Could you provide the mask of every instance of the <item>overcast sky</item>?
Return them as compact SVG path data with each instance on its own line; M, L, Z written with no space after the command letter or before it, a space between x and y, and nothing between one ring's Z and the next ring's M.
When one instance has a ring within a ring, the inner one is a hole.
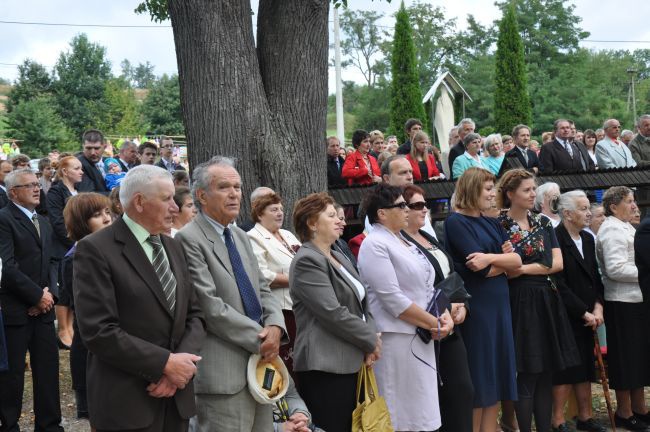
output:
M16 66L26 58L35 60L52 69L61 51L68 49L70 40L78 33L86 33L91 41L99 43L105 47L115 75L120 73L120 62L126 58L134 65L148 61L156 67L154 71L157 75L176 72L176 59L174 51L173 35L169 23L157 24L151 22L148 15L137 15L132 10L139 4L137 0L98 1L64 0L0 0L0 21L117 25L144 25L157 27L138 28L67 27L57 26L23 25L0 23L0 77L12 80L17 76ZM604 5L601 1L589 0L575 0L576 14L583 18L582 27L591 34L588 40L599 41L614 41L631 40L640 42L628 43L582 42L583 47L598 49L623 49L650 48L650 0L620 0ZM471 13L482 23L489 24L501 15L492 0L455 0L451 1L431 0L434 5L440 5L445 8L449 17L459 17L459 25L463 24L466 14ZM347 0L352 9L378 10L387 14L381 25L393 27L394 23L392 15L399 7L399 1ZM351 69L342 71L343 80L361 81L361 76ZM334 91L333 68L330 72L330 92ZM252 9L256 10L257 1L253 0ZM413 0L405 0L409 5Z

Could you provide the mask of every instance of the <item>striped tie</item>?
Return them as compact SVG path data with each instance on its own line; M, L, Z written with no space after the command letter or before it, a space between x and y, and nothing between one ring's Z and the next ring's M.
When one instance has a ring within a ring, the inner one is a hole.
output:
M153 267L161 283L163 289L163 293L168 304L171 312L174 313L176 300L176 281L174 275L173 275L159 235L152 235L147 239L153 248Z

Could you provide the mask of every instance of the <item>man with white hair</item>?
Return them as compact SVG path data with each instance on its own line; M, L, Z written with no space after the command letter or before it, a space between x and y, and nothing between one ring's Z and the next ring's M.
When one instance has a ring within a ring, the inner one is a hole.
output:
M162 168L150 165L141 165L130 170L121 183L120 200L125 215L106 228L86 237L77 244L74 263L74 288L76 317L82 338L88 349L87 388L90 422L97 431L121 430L154 431L184 431L188 429L189 420L196 412L192 379L196 371L196 363L202 359L198 355L205 337L205 326L182 248L179 243L164 234L171 229L173 216L179 212L173 199L174 187L171 174Z
M634 132L630 130L626 129L621 132L620 137L621 141L627 146L629 146L629 143L633 140L634 136Z
M258 403L252 396L247 387L247 364L252 354L259 354L266 362L277 358L281 342L289 342L279 301L272 294L268 283L260 270L248 236L233 223L239 215L241 204L241 178L230 158L216 156L194 169L192 191L194 200L199 212L194 220L177 233L175 238L181 242L188 258L188 266L207 322L208 334L202 351L203 361L198 369L196 383L197 418L192 421L192 429L199 432L267 432L273 429L272 406Z
M629 148L619 139L621 128L620 122L616 119L609 119L604 122L603 129L605 133L605 137L596 144L595 151L599 169L635 167L637 164L632 155Z
M120 165L123 172L128 172L129 170L137 165L138 157L138 146L133 142L128 140L123 142L119 150L119 157L118 161Z

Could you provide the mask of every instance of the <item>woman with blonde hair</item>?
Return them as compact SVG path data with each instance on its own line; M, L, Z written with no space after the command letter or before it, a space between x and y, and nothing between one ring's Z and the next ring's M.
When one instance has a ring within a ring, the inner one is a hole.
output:
M456 212L449 215L445 223L448 251L452 257L454 267L463 279L466 288L471 297L469 304L472 313L465 319L462 329L474 391L473 408L473 432L494 432L496 428L499 401L513 400L517 398L515 357L508 285L505 273L521 267L521 259L516 253L503 253L508 250L508 236L495 219L483 216L482 212L493 208L495 195L495 176L486 169L474 167L467 169L456 184L455 197Z
M418 131L413 137L411 145L411 151L406 157L410 163L413 171L413 181L434 180L445 176L438 171L435 158L429 152L430 140L428 135L422 131Z

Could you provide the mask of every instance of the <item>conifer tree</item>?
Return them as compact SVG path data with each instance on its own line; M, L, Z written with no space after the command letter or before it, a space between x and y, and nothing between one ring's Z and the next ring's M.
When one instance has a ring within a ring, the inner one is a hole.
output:
M522 39L518 31L517 22L513 6L509 5L504 11L504 15L499 25L499 32L497 44L494 104L494 116L496 130L501 133L509 133L515 125L522 123L531 126L532 111L528 88L527 76Z
M420 88L415 46L413 40L413 31L403 1L396 16L396 21L391 62L392 73L390 129L398 138L400 142L404 142L406 138L403 125L408 118L417 118L424 122L426 121L424 107L422 103L422 92Z

